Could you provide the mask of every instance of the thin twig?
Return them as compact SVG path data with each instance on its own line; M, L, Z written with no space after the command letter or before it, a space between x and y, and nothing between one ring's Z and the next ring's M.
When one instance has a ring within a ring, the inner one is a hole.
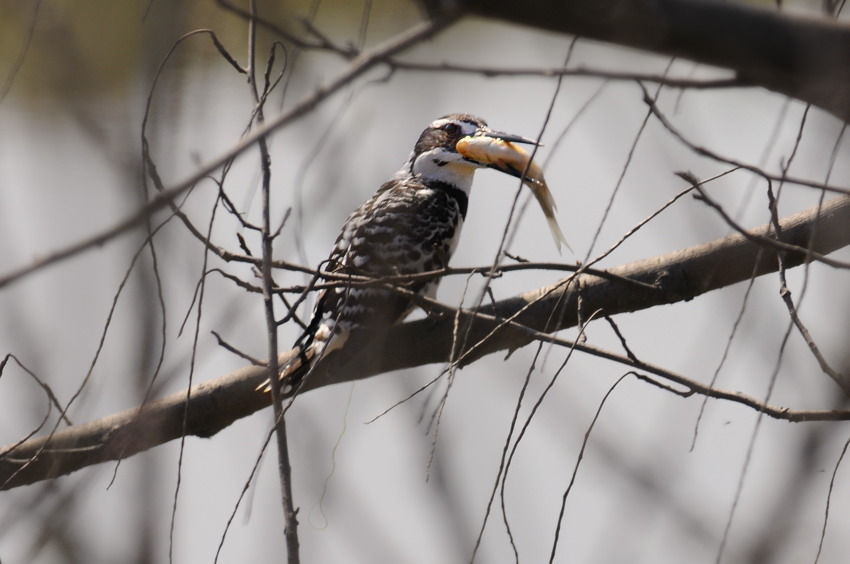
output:
M281 500L284 517L284 536L286 544L287 560L288 564L300 564L300 544L298 534L297 510L294 504L292 486L292 469L290 461L285 419L282 404L282 395L276 383L279 374L278 355L278 324L276 318L274 304L274 284L272 263L274 235L271 220L271 159L268 149L267 138L265 135L258 138L262 175L262 223L261 227L262 243L261 270L264 308L269 359L267 370L271 390L278 458L278 471L281 489ZM264 103L269 85L265 83L262 100L257 84L256 61L257 5L256 0L250 0L251 17L249 21L249 83L254 99L257 126L262 129L264 122Z

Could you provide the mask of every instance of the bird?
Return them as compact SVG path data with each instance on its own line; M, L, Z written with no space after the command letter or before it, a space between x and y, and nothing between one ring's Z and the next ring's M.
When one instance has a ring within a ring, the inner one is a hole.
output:
M417 274L445 269L456 248L467 212L475 170L492 168L521 179L529 187L541 206L558 249L567 242L555 218L555 203L540 168L518 144L539 145L535 140L490 129L485 120L470 114L456 113L437 118L423 130L405 164L346 220L324 265L324 271L338 275L376 278ZM285 397L296 393L309 369L322 357L340 349L353 329L388 327L403 320L415 307L411 298L385 285L334 284L319 291L311 320L293 346L297 353L280 371L281 392ZM439 277L397 284L419 296L435 298ZM271 383L267 380L257 388L270 392Z

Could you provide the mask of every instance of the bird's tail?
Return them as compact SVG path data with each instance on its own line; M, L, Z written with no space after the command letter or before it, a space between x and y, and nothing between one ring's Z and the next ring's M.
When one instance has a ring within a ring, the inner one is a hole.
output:
M312 367L319 352L316 342L311 342L306 344L296 344L292 351L295 355L290 355L288 360L282 366L279 373L278 384L281 388L281 392L283 396L290 396L298 389L304 376ZM266 393L271 392L272 381L269 378L257 386L256 390Z
M294 352L280 363L280 372L279 383L282 387L282 394L287 397L298 391L304 378L321 357L341 347L347 341L348 331L334 331L338 324L333 320L323 319L317 315L314 320L297 341L290 352ZM266 393L271 391L271 382L267 380L256 388Z

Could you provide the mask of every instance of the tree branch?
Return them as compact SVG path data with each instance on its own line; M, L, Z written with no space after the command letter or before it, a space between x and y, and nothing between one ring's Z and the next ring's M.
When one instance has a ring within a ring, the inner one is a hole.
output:
M431 0L424 2L435 15L445 12L447 6L474 14L547 30L570 34L683 58L735 71L739 80L784 94L824 109L844 121L850 120L850 26L824 18L814 18L730 2L711 0L567 0L559 3L546 0L463 0L453 3Z
M534 332L552 332L576 325L579 286L585 313L600 310L606 315L636 311L660 305L689 300L704 293L778 270L777 252L785 252L786 268L809 262L806 252L779 251L762 243L761 238L772 235L768 224L745 234L738 234L611 269L612 278L580 273L581 284L575 284L576 277L484 307L478 316L468 312L459 312L460 336L468 332L468 347L459 364L465 365L493 352L517 349L536 339ZM268 375L266 366L250 366L193 387L189 404L185 403L186 391L180 391L152 403L0 449L0 490L54 478L97 463L124 458L180 437L184 429L189 434L208 438L237 420L270 405L270 395L254 390ZM385 340L363 331L353 333L344 349L323 359L304 384L301 393L336 383L353 381L391 370L451 361L454 315L411 322L392 328L392 347L385 347ZM850 198L842 197L781 220L783 242L823 255L850 244ZM793 420L835 418L828 412L808 412L806 417L785 417ZM280 356L279 363L286 363L293 351ZM639 281L644 284L625 283L622 278Z

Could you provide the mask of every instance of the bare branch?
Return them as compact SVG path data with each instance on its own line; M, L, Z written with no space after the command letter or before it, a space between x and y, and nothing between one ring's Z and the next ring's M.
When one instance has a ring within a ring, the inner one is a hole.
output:
M620 72L581 67L572 68L558 67L495 67L476 65L468 65L444 62L436 63L411 62L393 58L386 62L394 69L421 72L431 72L469 74L478 74L487 77L579 77L621 81L654 83L672 88L689 89L718 89L746 87L751 85L736 78L698 79L682 78L648 73L628 72Z

